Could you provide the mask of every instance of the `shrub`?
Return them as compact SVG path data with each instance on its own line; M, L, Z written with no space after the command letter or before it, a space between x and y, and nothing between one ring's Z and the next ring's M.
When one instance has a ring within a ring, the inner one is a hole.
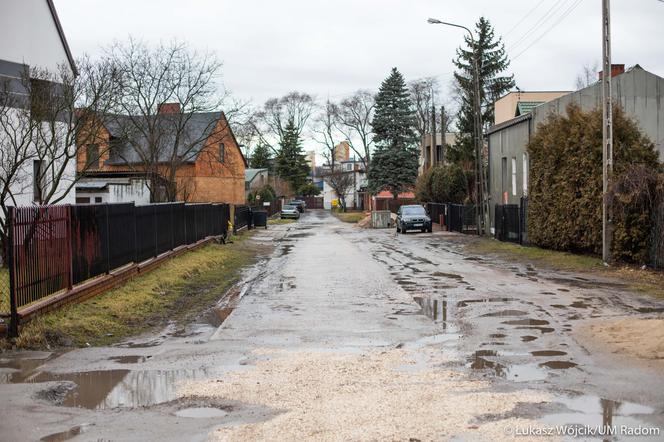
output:
M260 194L260 202L269 202L273 201L277 198L275 190L269 185L265 185L257 190L250 193L247 198L250 203L254 203L256 200L256 196Z
M528 146L531 176L529 201L528 232L530 241L537 245L558 250L597 254L602 251L602 110L583 112L578 105L570 104L567 109L567 115L550 115L547 120L539 125ZM653 174L660 168L654 145L623 112L618 106L613 111L614 168L615 198L620 199L623 192L631 192L626 180L636 167L645 174ZM650 216L650 212L645 209L640 196L625 194L614 213L614 226L615 238L613 250L614 256L624 259L641 262L644 258L643 251L650 242L648 227L640 224Z
M298 193L300 195L305 197L312 196L318 196L321 192L321 191L320 187L312 183L307 183L299 188Z
M467 178L465 173L460 166L454 164L449 165L437 166L431 168L419 177L416 184L416 198L421 202L458 203L463 203L467 197Z

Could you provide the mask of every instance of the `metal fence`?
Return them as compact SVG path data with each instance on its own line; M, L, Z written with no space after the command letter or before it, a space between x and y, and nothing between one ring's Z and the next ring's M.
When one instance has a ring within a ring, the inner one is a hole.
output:
M463 233L477 233L476 205L468 205L445 203L427 203L426 207L432 222L441 224L441 228L451 231Z
M236 205L235 207L233 228L235 233L244 228L247 228L249 231L252 227L252 211L251 207L244 205Z
M269 204L265 203L258 205L253 206L252 209L254 211L266 211L269 217L270 217L281 212L282 203L281 199L277 199L277 200L269 202Z
M173 203L136 206L131 204L64 205L10 208L9 246L9 273L11 314L14 318L20 308L45 297L84 281L107 273L131 263L144 261L186 244L192 244L206 237L226 234L230 212L228 204L195 204Z
M521 243L521 213L520 206L516 204L497 205L495 207L495 238L501 241L506 241L518 243Z
M300 199L304 201L307 209L323 209L324 207L324 202L323 197L310 196L308 197L299 197L296 199Z

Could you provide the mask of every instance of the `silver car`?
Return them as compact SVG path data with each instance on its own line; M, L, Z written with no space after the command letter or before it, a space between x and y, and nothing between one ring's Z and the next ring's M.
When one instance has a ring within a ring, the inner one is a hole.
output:
M295 205L284 205L281 210L281 218L283 219L288 218L299 219L300 217L300 213L298 209Z

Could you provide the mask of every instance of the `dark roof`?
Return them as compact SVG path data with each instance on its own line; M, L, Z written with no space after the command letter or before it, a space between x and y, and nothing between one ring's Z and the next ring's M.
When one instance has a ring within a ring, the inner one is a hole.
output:
M493 126L486 131L485 135L489 135L493 133L524 121L532 119L532 113L528 113L523 115L522 115Z
M112 165L139 164L143 162L135 147L137 146L148 151L148 143L144 136L140 135L132 136L133 142L131 143L122 140L129 136L126 132L133 131L137 122L137 118L121 115L112 115L105 118L105 126L112 137L117 138L110 151L106 164ZM223 112L210 112L208 113L200 113L188 114L182 140L178 145L179 155L186 155L185 162L194 162L203 148L207 139L213 132L218 120L223 116ZM159 161L168 162L172 153L171 149L175 144L175 133L166 132L160 143L164 146L159 152ZM182 114L161 115L160 118L179 118Z
M517 104L517 111L515 116L523 115L528 113L532 111L533 109L541 104L542 104L546 101L519 101Z
M50 11L54 21L61 41L67 56L71 68L74 75L78 75L78 71L76 67L74 58L73 57L67 41L60 21L55 8L54 4L52 0L46 0Z

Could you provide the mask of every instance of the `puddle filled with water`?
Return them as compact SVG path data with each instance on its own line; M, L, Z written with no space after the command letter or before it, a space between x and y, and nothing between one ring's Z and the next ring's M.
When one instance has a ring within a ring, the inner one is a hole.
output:
M108 358L108 360L122 364L132 364L144 362L147 358L146 356L132 355L129 355L125 356L116 356Z
M515 310L501 310L503 311L492 312L481 315L481 317L511 317L527 315L527 313L523 311Z
M579 365L575 363L570 361L560 361L552 360L554 361L550 361L544 362L539 364L539 366L544 367L551 369L558 370L562 370L576 367Z
M531 355L538 357L543 357L560 356L567 355L567 352L555 350L540 350L538 351L533 351L532 350Z
M554 401L564 406L567 410L546 415L540 420L548 425L559 425L580 426L604 427L602 428L614 427L619 431L621 427L634 428L644 428L653 427L643 418L655 412L653 408L639 404L615 401L590 395L577 395L573 396L559 396ZM653 438L641 437L635 437L633 440L654 440L661 438L661 434ZM617 433L619 440L631 440ZM616 438L607 435L604 440L616 440Z
M120 407L127 407L132 408L152 405L170 401L177 398L176 392L179 384L186 381L210 378L213 374L213 370L207 368L199 369L130 371L125 369L92 371L72 373L52 373L35 370L43 364L43 360L22 366L22 370L2 374L0 380L5 383L33 383L56 382L72 382L77 386L63 396L61 404L65 406L93 409L104 409Z
M227 416L228 412L224 410L219 408L207 407L193 407L191 408L187 408L176 411L174 414L179 417L192 418L214 418Z
M90 424L81 424L64 431L55 433L45 436L40 439L41 442L63 442L85 433L87 429L92 425Z

